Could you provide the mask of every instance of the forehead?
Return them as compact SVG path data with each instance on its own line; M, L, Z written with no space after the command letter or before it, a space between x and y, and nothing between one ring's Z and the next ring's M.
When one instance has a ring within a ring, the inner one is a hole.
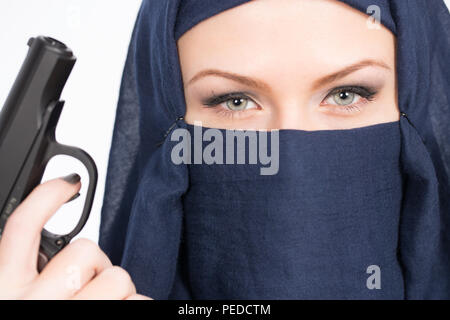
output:
M178 46L184 77L189 77L200 69L214 67L243 73L254 74L258 69L258 74L276 72L291 75L300 73L306 76L328 71L366 59L384 60L389 65L394 65L395 55L395 37L388 29L382 26L378 29L369 28L368 23L369 16L337 0L254 0L221 13L201 22L185 33L178 41Z

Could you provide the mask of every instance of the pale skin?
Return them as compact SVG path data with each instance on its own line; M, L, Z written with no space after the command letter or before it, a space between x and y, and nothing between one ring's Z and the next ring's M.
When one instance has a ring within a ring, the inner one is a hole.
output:
M94 242L86 239L79 239L69 244L48 263L41 273L37 273L37 261L41 230L56 210L81 189L81 182L73 185L61 179L54 179L38 185L30 194L16 209L7 221L0 243L0 299L120 299L133 300L150 299L136 293L136 289L129 275L124 269L112 265L109 259Z
M200 120L205 127L232 129L270 129L325 130L350 129L400 120L397 99L395 55L395 36L383 26L378 29L368 29L366 15L335 0L254 0L216 15L197 24L179 39L178 44L186 104L185 122L192 124ZM81 184L72 185L60 179L54 179L38 186L14 212L7 223L0 244L0 299L150 299L137 293L128 273L119 267L113 266L108 258L94 242L81 239L70 244L54 257L40 274L36 270L40 233L45 224L60 206L80 190ZM80 288L67 287L67 270L75 266L80 272ZM233 97L211 99L212 94L219 96L232 93Z
M192 124L198 120L206 127L230 129L293 129L311 131L349 129L390 122L398 121L400 116L397 100L395 53L395 37L388 29L381 25L379 29L372 29L367 26L368 16L336 0L254 0L221 13L199 23L185 33L177 42L183 79L186 104L185 122ZM232 95L212 100L212 96L222 96L226 94Z

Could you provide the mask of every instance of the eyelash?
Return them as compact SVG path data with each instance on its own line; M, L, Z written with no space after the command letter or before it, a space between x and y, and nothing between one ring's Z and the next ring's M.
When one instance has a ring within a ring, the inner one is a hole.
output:
M362 86L342 86L333 89L327 94L321 103L321 106L328 108L333 112L334 111L341 113L353 114L361 111L361 107L373 101L378 92L376 90ZM233 92L220 95L213 95L202 102L207 108L219 107L220 104L236 99L243 99L248 100L256 104L252 98L245 92ZM344 92L352 93L359 96L364 100L361 102L354 103L350 105L345 105L341 106L337 105L324 104L325 101L335 95ZM233 117L234 116L239 116L243 113L260 109L260 107L256 108L240 110L231 110L226 107L221 107L218 111L220 115Z
M328 108L337 109L332 111L343 112L349 114L360 112L362 107L368 103L374 101L375 98L378 92L375 90L367 87L361 86L342 86L333 89L328 93L321 104L321 106ZM324 102L335 95L341 93L345 92L352 93L357 95L361 97L363 101L344 106L324 104Z

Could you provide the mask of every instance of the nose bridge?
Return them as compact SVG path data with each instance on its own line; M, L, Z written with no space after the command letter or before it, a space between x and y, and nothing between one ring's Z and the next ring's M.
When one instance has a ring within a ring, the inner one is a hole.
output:
M271 118L271 127L279 129L287 129L308 130L310 126L311 122L310 115L308 111L307 103L298 95L288 99L279 100L273 107L274 108L273 115Z

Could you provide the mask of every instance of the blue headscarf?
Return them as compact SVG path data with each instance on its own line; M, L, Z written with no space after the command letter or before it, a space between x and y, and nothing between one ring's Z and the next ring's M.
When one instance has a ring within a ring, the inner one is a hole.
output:
M366 14L368 6L377 5L381 10L381 22L396 35L399 103L402 115L399 122L349 130L306 133L294 130L280 131L280 173L266 179L255 175L252 166L174 165L170 157L173 145L169 135L177 128L195 129L183 121L185 102L176 42L188 29L205 19L249 0L178 0L156 1L144 0L137 18L124 71L108 168L99 244L115 264L121 264L129 271L139 291L156 299L227 298L367 298L418 299L427 298L450 299L450 293L450 57L450 16L442 0L341 0ZM376 264L381 270L382 289L371 290L366 287L366 268ZM326 150L338 146L326 154L317 153L314 145ZM244 202L236 191L236 186L246 191ZM273 189L279 190L281 202L270 194ZM297 150L302 150L304 156L299 164ZM236 184L241 177L249 184ZM349 161L353 163L352 168L341 164ZM323 180L309 179L313 174ZM283 215L272 216L275 210Z

